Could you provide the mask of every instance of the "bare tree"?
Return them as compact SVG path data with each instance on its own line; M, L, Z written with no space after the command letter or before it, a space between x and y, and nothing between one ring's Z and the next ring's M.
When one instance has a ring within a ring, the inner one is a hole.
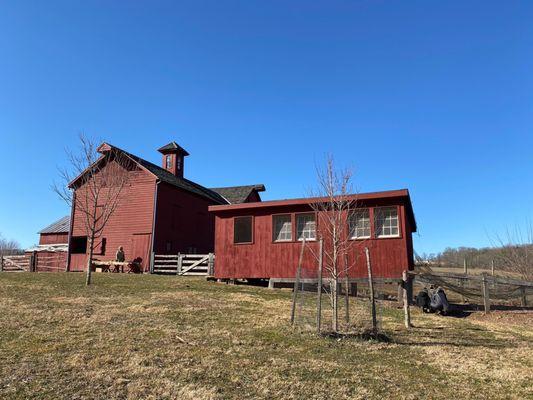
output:
M517 225L513 230L507 229L504 236L496 235L496 244L500 247L498 253L497 260L502 269L518 274L525 280L533 280L533 227L531 222L527 222L524 229Z
M333 157L329 155L326 160L326 164L324 168L317 167L317 189L311 192L311 196L320 200L311 200L309 205L317 214L319 228L318 232L324 243L323 252L323 268L330 283L329 295L331 303L333 318L332 325L334 332L338 331L339 325L338 309L339 289L343 273L347 279L349 270L355 265L354 257L350 259L349 254L354 246L354 241L350 240L351 235L349 219L354 215L357 200L357 196L353 194L352 180L353 174L351 169L336 169Z
M134 168L134 162L122 151L104 143L99 146L93 141L82 134L79 136L80 142L80 148L77 154L67 149L67 155L69 163L69 168L60 170L62 185L53 184L53 191L71 207L73 207L75 215L82 220L87 236L87 263L86 284L91 285L91 272L95 249L101 244L99 241L106 225L122 201L129 179L129 171Z
M21 252L19 243L18 242L14 240L10 240L5 238L0 234L0 255L4 256L7 255L17 254Z

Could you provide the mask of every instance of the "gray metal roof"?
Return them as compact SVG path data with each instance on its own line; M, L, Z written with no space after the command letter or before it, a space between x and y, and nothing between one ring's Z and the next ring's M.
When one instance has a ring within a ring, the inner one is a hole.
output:
M70 216L65 216L38 232L39 234L60 233L68 233L70 228Z
M232 204L237 204L244 203L253 190L258 191L258 192L265 191L265 186L262 184L256 184L254 185L250 185L229 187L215 188L211 188L209 189L223 196L226 200Z
M136 156L108 143L103 143L100 147L106 145L110 148L122 153L143 167L155 176L161 181L208 199L218 204L236 204L244 202L252 190L265 191L264 185L254 185L230 187L226 188L209 189L187 179L179 177L164 169L140 157ZM178 146L174 141L162 148ZM83 174L70 183L70 187L75 187L75 183ZM102 158L95 162L100 162L104 159ZM221 194L226 193L228 197Z
M174 141L173 141L162 147L157 150L163 154L169 152L177 151L183 154L183 155L188 156L189 154L187 151L180 146Z

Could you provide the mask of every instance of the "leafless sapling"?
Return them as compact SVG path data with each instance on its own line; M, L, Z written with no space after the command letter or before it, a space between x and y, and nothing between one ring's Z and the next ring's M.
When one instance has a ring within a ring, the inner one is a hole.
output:
M134 164L128 156L120 150L106 144L99 146L91 139L82 134L79 136L80 147L78 152L67 150L69 167L60 170L61 185L54 184L53 189L69 206L73 208L74 214L79 220L83 226L87 235L87 251L86 284L91 285L91 274L95 250L99 244L104 228L121 203L123 199L129 181L130 171L134 168Z

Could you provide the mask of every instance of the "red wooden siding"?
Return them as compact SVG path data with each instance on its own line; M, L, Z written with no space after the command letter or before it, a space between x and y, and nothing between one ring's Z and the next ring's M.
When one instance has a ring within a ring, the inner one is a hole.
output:
M296 204L265 206L241 208L228 206L213 207L212 211L216 214L215 235L216 239L215 246L216 261L215 274L216 278L294 278L300 250L302 243L295 240L295 219L293 215L293 242L273 242L272 233L272 216L276 214L291 214L312 211L308 204ZM406 213L407 200L399 198L375 198L358 202L358 207L370 209L372 232L374 234L373 208L381 206L397 206L400 237L390 238L373 238L365 240L353 240L349 255L349 264L355 263L349 272L350 277L367 277L366 260L364 256L364 247L369 247L374 276L386 278L401 278L402 271L413 267L411 229ZM253 216L253 244L233 244L233 219L238 216ZM305 252L303 268L316 269L316 260L309 251ZM319 242L309 242L309 247L316 252ZM320 214L317 219L317 233L321 232Z
M157 190L158 194L156 217L154 245L154 252L162 254L188 253L192 250L200 254L212 252L214 248L214 215L208 212L208 206L214 204L206 199L161 182Z
M68 233L66 232L64 233L51 233L49 234L45 233L41 233L40 236L39 243L40 245L55 244L67 244L68 242Z
M102 237L105 241L105 253L101 254L100 245L96 250L95 258L101 260L111 260L115 258L115 254L119 246L123 246L127 261L140 257L147 269L150 251L150 244L147 249L144 244L140 244L137 235L144 235L142 242L151 244L151 239L153 219L154 198L156 179L153 175L141 169L137 170L130 172L130 184L126 189L121 203L109 220L103 232ZM87 236L82 214L74 209L72 225L72 237ZM70 271L76 271L86 270L86 254L70 254ZM78 198L82 198L83 187L76 191Z

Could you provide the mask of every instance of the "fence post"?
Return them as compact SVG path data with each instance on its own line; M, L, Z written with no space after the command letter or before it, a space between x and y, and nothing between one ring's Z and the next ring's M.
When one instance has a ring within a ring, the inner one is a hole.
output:
M464 269L464 273L466 276L468 272L467 261L465 257L464 259L463 265Z
M320 334L321 330L321 308L322 286L322 279L323 257L323 239L321 238L319 242L319 256L318 265L317 288L317 333Z
M402 273L403 302L404 314L404 319L405 327L409 329L412 325L411 324L410 311L408 293L409 280L408 276L407 271L404 270Z
M208 264L208 276L213 276L214 274L214 255L213 253L209 253Z
M150 257L150 263L149 270L150 274L153 274L154 272L155 257L155 253L156 252L152 251Z
M36 272L36 265L37 253L34 251L33 251L30 257L30 261L29 270L31 272Z
M490 313L490 302L489 291L488 287L486 274L484 273L482 276L482 289L484 305L485 313Z
M298 288L300 277L301 271L301 267L303 260L304 251L305 245L305 238L303 238L301 250L298 264L297 268L295 281L294 284L293 295L291 313L291 322L292 326L294 324L295 316L295 312L297 297Z
M373 287L372 271L371 266L369 251L368 247L365 247L366 260L368 273L369 286L370 298L371 302L372 324L372 328L374 337L377 337L377 321L376 312L375 299Z
M178 253L177 267L177 271L176 274L179 275L181 274L183 263L183 259L181 253Z
M495 272L494 259L492 259L491 262L491 273L494 278Z
M3 255L0 255L0 272L3 272L4 268L4 264Z
M344 256L345 270L345 320L346 324L349 324L350 320L349 305L349 280L347 255L345 252Z
M521 288L521 303L522 307L527 307L527 303L526 288L527 287L523 286Z

